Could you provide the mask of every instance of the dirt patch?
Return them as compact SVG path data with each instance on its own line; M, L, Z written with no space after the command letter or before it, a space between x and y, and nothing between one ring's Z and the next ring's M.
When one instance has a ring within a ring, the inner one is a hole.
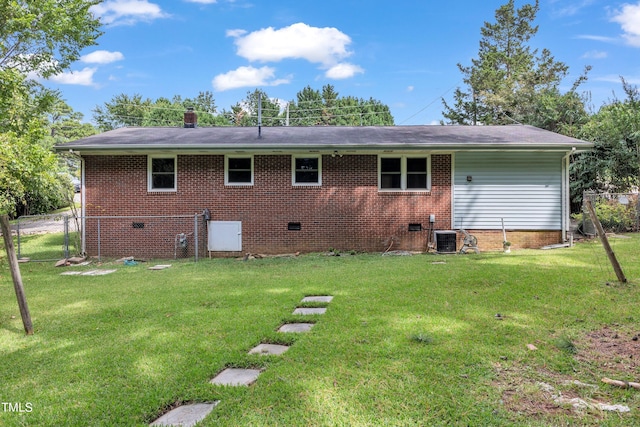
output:
M640 332L627 327L612 325L587 333L572 342L575 347L573 375L555 372L545 367L532 367L517 363L495 363L494 370L496 377L493 385L501 391L501 402L504 409L521 417L531 417L543 422L560 419L571 422L578 422L582 425L596 424L610 414L624 419L625 413L635 411L634 406L630 408L620 389L601 383L603 376L628 381L638 381L640 366ZM637 401L640 391L631 391L631 401Z
M627 328L612 326L606 326L598 330L588 333L576 343L578 351L575 357L579 362L592 365L600 371L618 379L637 382L640 365L640 330L632 330Z

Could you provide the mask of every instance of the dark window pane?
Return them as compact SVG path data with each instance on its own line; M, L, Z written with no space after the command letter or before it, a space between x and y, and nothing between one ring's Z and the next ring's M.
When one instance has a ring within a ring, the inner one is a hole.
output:
M386 189L401 189L401 174L381 174L381 188Z
M412 189L427 189L427 174L407 174L407 188Z
M173 158L156 158L152 160L152 172L167 172L171 173L174 172L175 162Z
M295 166L296 170L318 170L318 158L296 158L295 161Z
M310 172L304 171L296 171L295 176L295 182L298 183L318 183L319 181L319 173L316 171L308 171Z
M398 172L398 174L401 170L401 159L399 158L381 158L381 172Z
M426 172L427 170L427 163L426 158L407 158L407 172Z
M152 189L174 189L174 174L152 174Z
M251 183L251 172L250 170L246 171L239 171L229 170L228 175L228 181L231 183Z
M251 158L229 158L228 160L228 164L229 170L235 169L246 170L250 170L251 168Z

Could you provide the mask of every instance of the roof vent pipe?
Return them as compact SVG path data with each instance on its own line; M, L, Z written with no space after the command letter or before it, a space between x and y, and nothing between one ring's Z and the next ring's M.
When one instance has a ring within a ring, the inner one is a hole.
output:
M262 100L262 94L258 92L258 137L260 140L261 136L262 116L262 106L261 108Z
M197 115L193 108L194 107L188 107L184 114L184 128L195 128L197 124Z

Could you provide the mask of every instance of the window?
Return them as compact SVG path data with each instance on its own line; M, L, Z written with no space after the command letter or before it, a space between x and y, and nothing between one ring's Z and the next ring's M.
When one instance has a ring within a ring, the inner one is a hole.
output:
M177 187L177 171L176 158L175 156L167 157L156 157L148 156L148 191L175 191Z
M253 156L227 156L225 159L225 185L253 185Z
M300 157L292 156L293 180L293 185L321 185L321 156L305 157Z
M430 190L430 156L408 156L382 157L379 157L379 190L408 191L426 191Z

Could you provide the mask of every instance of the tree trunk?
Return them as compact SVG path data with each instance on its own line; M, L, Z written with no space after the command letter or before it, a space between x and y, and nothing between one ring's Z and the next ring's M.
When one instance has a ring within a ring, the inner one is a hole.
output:
M30 314L23 287L21 275L17 258L14 247L10 228L8 215L2 214L0 217L0 224L5 244L10 269L14 284L14 286L23 323L26 334L29 335L33 335L33 328Z

